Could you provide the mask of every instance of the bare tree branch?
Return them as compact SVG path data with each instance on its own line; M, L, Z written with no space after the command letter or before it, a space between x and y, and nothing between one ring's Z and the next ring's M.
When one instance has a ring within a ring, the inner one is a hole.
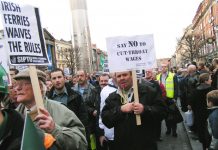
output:
M178 41L178 46L180 46L180 50L179 52L180 54L183 58L183 60L190 60L191 62L198 59L200 55L199 52L199 51L203 44L202 45L202 41L200 37L200 36L192 34L189 34L185 36L181 39L176 40Z
M71 74L74 74L77 67L78 69L80 65L79 60L80 55L79 48L75 48L71 47L71 48L66 50L66 56L65 54L66 58L66 63L67 67L71 70Z

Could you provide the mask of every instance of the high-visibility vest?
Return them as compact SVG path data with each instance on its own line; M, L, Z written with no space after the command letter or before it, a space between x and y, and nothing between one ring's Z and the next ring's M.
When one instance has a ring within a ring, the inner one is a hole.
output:
M165 81L166 96L168 98L173 98L174 96L174 74L170 72L169 71ZM160 82L161 82L161 78L162 74L158 74L157 76L157 80Z

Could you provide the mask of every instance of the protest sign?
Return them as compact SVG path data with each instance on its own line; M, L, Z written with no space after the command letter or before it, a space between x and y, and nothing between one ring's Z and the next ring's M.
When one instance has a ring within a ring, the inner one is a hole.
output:
M139 36L123 37L113 37L107 38L108 59L108 64L110 72L118 72L125 71L129 70L132 71L133 84L134 94L134 101L139 104L138 90L137 81L136 70L141 69L146 69L156 67L156 57L154 48L153 35L137 35ZM137 125L141 125L141 120L140 115L136 115L136 123Z
M39 16L39 12L38 8L34 8L33 6L27 5L22 5L21 3L17 3L6 0L1 0L0 13L1 11L2 20L4 31L4 44L5 50L6 50L9 57L9 61L11 65L44 65L49 63L47 56L44 39Z
M39 109L40 107L44 108L41 92L39 85L36 69L35 65L45 65L49 64L49 63L45 46L45 42L41 25L39 13L39 10L30 5L23 5L22 2L18 1L0 0L1 4L0 9L4 31L4 49L8 55L8 58L11 65L29 65L30 77L32 85L38 111L40 113Z
M108 56L109 68L110 72L116 72L120 71L129 70L143 69L152 68L156 67L156 56L154 47L153 36L153 35L148 34L150 35L142 35L127 37L115 37L107 38L107 44Z

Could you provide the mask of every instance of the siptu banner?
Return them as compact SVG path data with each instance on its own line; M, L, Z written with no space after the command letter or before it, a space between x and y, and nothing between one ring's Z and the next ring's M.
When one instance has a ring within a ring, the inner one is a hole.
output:
M1 0L0 12L1 12L3 26L4 28L4 47L9 57L9 61L11 65L45 65L49 64L49 61L47 55L46 47L40 20L39 12L38 8L36 8L30 5L23 5L21 2L15 1L14 2L6 0Z

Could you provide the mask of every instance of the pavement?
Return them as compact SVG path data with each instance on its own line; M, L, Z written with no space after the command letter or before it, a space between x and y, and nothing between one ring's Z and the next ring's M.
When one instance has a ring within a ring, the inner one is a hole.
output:
M165 121L162 121L162 132L161 134L163 141L158 142L158 149L161 150L202 150L201 143L197 140L192 137L195 137L192 132L191 133L188 127L184 122L177 124L177 131L178 137L174 137L171 135L167 135L165 134L166 130ZM181 111L180 107L178 107L183 117L184 119L184 112ZM178 99L177 103L179 101ZM180 104L177 105L180 106Z
M173 135L167 135L165 134L166 130L165 121L163 121L162 124L162 137L163 141L159 142L158 143L158 150L193 150L187 134L183 123L181 123L177 124L177 132L178 136L176 137L171 136ZM199 148L198 150L200 150Z
M196 139L196 135L193 134L189 129L189 128L185 123L184 121L183 124L183 125L185 129L186 134L187 133L191 146L192 150L201 150L202 148L202 144ZM183 119L184 117L184 112L181 111L181 108L180 110L181 115L182 113Z

